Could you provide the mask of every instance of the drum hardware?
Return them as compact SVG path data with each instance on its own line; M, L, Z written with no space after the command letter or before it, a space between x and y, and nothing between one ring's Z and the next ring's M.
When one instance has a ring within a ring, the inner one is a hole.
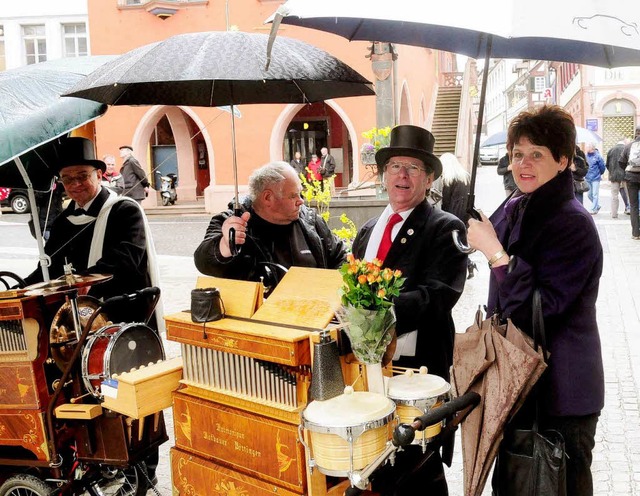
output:
M87 322L91 316L100 306L100 302L96 298L88 296L67 297L65 302L56 313L52 321L50 329L49 338L51 353L52 357L60 370L63 370L67 363L74 347L78 342L77 338L82 328ZM97 330L108 324L108 318L101 312L92 325L91 333Z
M330 333L327 329L323 329L319 334L319 341L314 344L314 354L311 383L309 394L310 398L314 400L327 400L337 396L343 393L345 386L344 379L341 366L337 341L331 337Z
M55 390L58 386L60 381L61 380L57 379L52 382L52 390ZM67 381L66 383L62 385L62 388L66 387L74 383L72 382L74 381ZM71 399L72 404L74 400L75 399Z
M413 443L416 433L422 431L431 426L442 423L447 419L446 426L443 431L451 432L456 430L459 425L480 401L480 395L474 392L470 392L448 402L445 406L434 409L423 415L415 418L411 423L401 423L394 430L392 438L388 443L384 451L371 463L361 470L350 473L348 477L353 487L363 491L367 488L370 482L369 477L388 460L392 463L396 452ZM439 448L439 442L435 441L432 450L433 452ZM358 490L348 494L359 494Z

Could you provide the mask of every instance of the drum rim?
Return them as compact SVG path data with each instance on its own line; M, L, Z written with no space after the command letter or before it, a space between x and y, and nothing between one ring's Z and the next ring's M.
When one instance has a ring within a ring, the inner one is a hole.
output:
M145 323L137 322L132 323L121 323L121 327L111 338L104 353L103 362L103 372L108 379L112 376L110 363L107 363L107 357L110 357L118 337L126 330L131 327L144 327L151 331L152 334L160 345L162 360L166 360L165 351L161 339L158 333ZM139 366L145 365L149 365L145 363Z
M447 380L442 379L443 383L442 387L433 391L435 392L427 393L418 391L414 394L403 394L391 392L391 380L394 378L390 378L387 390L387 395L390 399L394 400L417 400L428 399L441 396L450 394L451 388L451 384L446 381Z
M323 425L306 419L302 415L301 426L311 432L315 432L325 434L332 434L337 435L347 441L351 439L355 440L366 431L373 430L386 425L394 420L396 415L396 406L393 402L390 406L390 411L386 413L380 418L361 422L351 425ZM363 430L359 431L360 427Z

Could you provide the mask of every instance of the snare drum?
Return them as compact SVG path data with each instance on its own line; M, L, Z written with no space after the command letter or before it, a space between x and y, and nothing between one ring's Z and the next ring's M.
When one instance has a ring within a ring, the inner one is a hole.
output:
M450 384L439 376L428 374L426 367L421 367L420 372L416 373L412 370L407 370L404 374L395 376L388 380L388 396L395 402L397 415L400 423L411 423L417 417L427 413L432 409L440 407L443 403L449 399L450 389ZM421 432L416 432L415 444L423 444L429 441L440 433L442 422L430 426Z
M309 431L311 455L320 472L326 475L337 476L348 476L350 472L364 468L384 451L387 441L391 439L395 407L393 401L383 395L369 392L354 392L349 386L342 395L323 401L311 401L302 413L302 427Z
M158 333L142 323L119 323L105 326L89 336L82 350L81 369L83 382L87 390L96 397L101 397L100 384L105 378L109 378L114 374L119 374L141 366L156 362L165 358L163 346Z

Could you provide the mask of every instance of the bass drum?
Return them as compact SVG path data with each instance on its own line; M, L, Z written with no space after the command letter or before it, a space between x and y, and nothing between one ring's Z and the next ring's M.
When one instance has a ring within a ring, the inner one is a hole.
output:
M155 331L144 324L138 323L119 323L105 326L89 336L83 348L81 366L82 378L87 391L99 399L102 395L100 388L101 382L112 375L130 371L135 368L166 359L161 339Z

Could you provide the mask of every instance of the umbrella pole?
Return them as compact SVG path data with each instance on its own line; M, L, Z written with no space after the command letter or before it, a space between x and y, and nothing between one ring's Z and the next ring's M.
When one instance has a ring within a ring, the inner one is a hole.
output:
M39 256L39 262L40 264L44 282L48 282L50 280L48 268L50 264L51 260L45 253L37 206L35 199L34 189L32 184L22 162L19 157L15 157L14 161L27 187L28 196L31 207L31 214L34 226L34 232L37 241Z
M475 219L480 220L478 213L474 210L475 206L475 186L477 171L477 166L479 159L479 152L481 136L482 126L484 118L484 112L486 95L489 69L489 64L492 48L492 35L489 34L487 40L481 91L480 96L479 108L477 126L471 172L470 186L467 204L467 212L471 214Z
M242 213L239 201L239 186L236 150L235 127L235 118L234 111L235 113L234 104L230 105L232 136L232 165L234 177L234 199L233 203L234 207L234 215L240 217ZM240 247L235 244L235 228L229 228L229 247L232 255L236 255L240 253Z

